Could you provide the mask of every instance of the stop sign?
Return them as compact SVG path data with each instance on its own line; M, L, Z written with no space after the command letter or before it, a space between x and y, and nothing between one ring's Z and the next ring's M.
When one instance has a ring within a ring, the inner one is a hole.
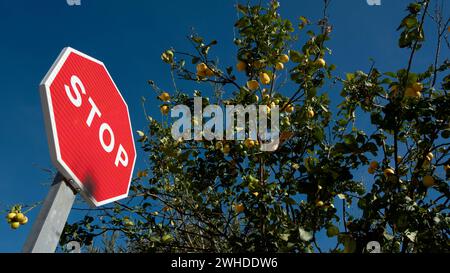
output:
M51 157L53 162L57 168L66 178L71 179L72 186L78 188L87 201L98 206L127 197L136 157L136 153L129 114L128 107L122 96L103 63L72 48L66 47L61 53L49 71L40 84L40 91Z

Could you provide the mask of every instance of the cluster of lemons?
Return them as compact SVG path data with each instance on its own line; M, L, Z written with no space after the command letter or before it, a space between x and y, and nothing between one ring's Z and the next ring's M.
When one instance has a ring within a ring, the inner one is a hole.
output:
M227 143L223 143L222 141L218 141L217 143L216 141L215 148L217 150L221 150L224 154L228 154L230 152L231 148L229 144Z
M12 229L18 229L21 225L25 225L28 221L28 220L27 216L26 216L18 210L13 209L7 214L6 218L8 223Z
M424 89L423 84L419 82L415 82L411 84L410 84L405 90L404 96L408 98L421 98L423 89ZM396 96L399 90L399 85L393 85L391 88L391 92L392 96Z
M272 81L274 76L272 76L265 72L259 72L259 81L255 79L247 81L246 86L250 91L255 91L261 88L260 83L264 85L269 85ZM199 79L210 77L215 75L215 71L205 63L201 62L196 65L196 74ZM167 103L170 99L170 95L166 92L162 92L158 98L164 102L164 104L160 106L160 110L163 115L167 115L170 109ZM281 54L277 59L277 61L274 66L276 70L283 70L285 67L285 63L289 62L289 56L286 54ZM269 114L271 110L274 106L279 104L278 98L270 102L270 96L264 87L262 91L263 98L269 101L267 105L267 113ZM171 64L173 62L174 54L170 49L162 53L161 58L164 62ZM240 60L236 65L236 69L241 72L246 70L250 65ZM290 104L280 106L281 109L288 113L292 113L295 109L294 105ZM323 58L318 58L315 63L319 68L323 68L327 65ZM264 61L256 60L251 65L256 68L262 68L265 66ZM315 114L312 108L308 107L306 113L308 118L313 118ZM289 124L288 118L285 118L284 123ZM259 98L255 93L255 100L258 102Z
M260 72L258 76L259 76L259 81L254 79L247 81L246 86L250 91L255 91L261 88L260 84L267 85L271 83L273 76L271 77L268 73L264 72ZM284 64L289 62L289 57L287 54L283 54L278 57L278 61L276 62L274 66L276 70L280 70L284 69ZM238 71L245 71L249 65L243 61L238 61L236 67ZM294 105L290 104L280 106L283 110L288 113L292 113L295 109ZM279 104L279 99L275 99L267 105L267 113L270 113L271 109L275 106ZM326 61L322 58L318 58L315 62L316 66L320 68L326 67ZM308 118L313 118L315 115L314 110L310 107L308 107L306 113ZM260 91L262 91L263 99L270 100L270 96L267 93L265 87ZM253 67L260 68L264 66L261 61L255 61L252 65ZM285 117L283 121L284 123L289 125L289 118ZM259 99L256 94L256 102Z
M284 63L287 63L289 60L289 56L285 54L283 54L278 57L278 62L276 62L275 67L276 70L280 70L284 69ZM272 79L267 72L260 72L259 75L259 80L262 84L267 85L271 83ZM254 91L260 88L260 84L259 84L258 80L252 79L254 80L249 80L246 84L247 88L251 91ZM243 61L238 61L236 67L238 71L245 71L248 67L247 63ZM253 66L257 68L261 68L264 64L260 61L254 61Z
M214 76L215 74L213 70L204 63L203 62L198 64L197 63L196 70L196 74L198 78L202 79L208 77Z
M425 175L423 178L422 184L426 187L431 187L435 185L435 179L430 175ZM371 161L369 165L368 172L370 174L374 174L379 167L379 163L375 161ZM383 170L383 174L387 177L393 176L395 174L395 170L391 167L387 167L387 168ZM426 155L425 159L424 166L429 166L430 163L434 157L434 153L430 152ZM445 172L450 171L450 165L446 165L445 164L444 169ZM401 156L399 158L398 156L397 161L399 164L402 160Z
M165 103L169 102L170 100L170 94L166 92L162 92L158 97L159 99ZM169 112L169 106L166 104L164 104L160 106L160 110L163 115L167 115Z

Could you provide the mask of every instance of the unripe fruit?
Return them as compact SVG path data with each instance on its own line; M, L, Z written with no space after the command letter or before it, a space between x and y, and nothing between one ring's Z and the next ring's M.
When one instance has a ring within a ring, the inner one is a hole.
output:
M287 54L283 54L279 56L279 61L283 63L287 63L289 60L289 56Z
M247 82L247 86L249 89L249 90L253 91L258 89L259 87L259 83L255 80L251 80Z
M330 225L327 229L327 236L329 237L333 237L339 234L339 228L333 225L331 227Z
M270 76L266 73L260 73L260 81L264 84L269 84L271 81Z
M240 71L245 71L246 67L247 67L246 63L242 61L238 61L238 63L236 65L237 70Z
M430 187L434 185L435 183L435 181L433 177L429 175L425 176L424 175L423 181L423 185L426 187Z
M278 70L283 70L284 68L284 64L281 62L277 62L275 65L275 69Z
M290 126L291 125L289 117L285 116L287 117L284 117L282 121L283 123L284 124L288 126Z

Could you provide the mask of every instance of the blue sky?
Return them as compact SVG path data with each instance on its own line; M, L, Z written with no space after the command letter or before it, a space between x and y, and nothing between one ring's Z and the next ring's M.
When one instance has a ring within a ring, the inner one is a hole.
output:
M104 62L129 105L134 130L145 128L144 115L140 106L140 97L147 96L150 116L160 117L157 99L145 81L149 79L155 80L161 88L170 90L171 84L168 68L160 59L161 51L171 47L186 51L191 49L185 38L193 29L208 40L217 39L220 43L210 52L218 57L223 65L235 65L236 48L233 44L233 24L237 17L234 7L236 1L175 0L167 1L81 0L81 6L68 6L65 0L28 1L24 0L0 0L0 88L2 97L0 101L0 150L0 210L16 203L32 203L43 199L48 189L46 184L52 182L49 174L39 169L51 167L38 90L38 85L62 49L68 45ZM368 6L365 0L333 0L330 9L330 19L335 28L328 46L333 50L333 55L326 58L328 62L337 64L337 76L359 69L367 70L370 65L369 57L375 58L377 67L383 71L396 70L406 65L409 51L397 49L397 28L409 0L381 0L381 6ZM314 0L281 1L281 15L294 21L302 15L316 22L322 14L322 1ZM13 232L3 219L0 223L0 252L16 252L21 250L31 223ZM423 68L432 63L435 41L428 43L419 53L413 67ZM138 146L138 156L136 170L143 166L143 155ZM336 103L339 90L330 87L330 96ZM435 32L431 21L425 27L430 36ZM30 214L31 222L38 211L33 210ZM449 56L447 49L442 52L442 56ZM72 213L71 218L77 217L77 213ZM185 90L193 85L186 85Z

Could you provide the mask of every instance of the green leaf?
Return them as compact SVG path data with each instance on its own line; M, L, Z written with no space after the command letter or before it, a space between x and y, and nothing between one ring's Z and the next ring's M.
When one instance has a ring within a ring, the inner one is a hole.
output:
M302 58L301 54L298 51L292 50L289 51L291 61L296 62L294 63L298 63L302 62Z
M280 239L284 241L288 241L289 239L290 234L288 233L283 233L285 234L280 234Z
M355 74L351 73L347 73L346 76L347 81L353 81L351 80L355 79Z

